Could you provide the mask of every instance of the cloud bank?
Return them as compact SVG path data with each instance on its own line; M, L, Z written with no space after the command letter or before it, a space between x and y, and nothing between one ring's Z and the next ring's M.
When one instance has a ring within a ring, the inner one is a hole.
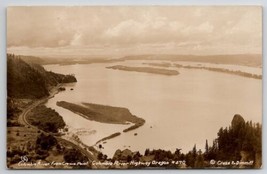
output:
M102 6L91 6L79 7L9 7L7 11L7 44L8 52L19 54L43 56L73 56L86 55L112 55L147 54L236 54L256 53L260 54L262 50L262 11L261 7L253 6L228 6L218 7L176 6L112 6L108 7Z

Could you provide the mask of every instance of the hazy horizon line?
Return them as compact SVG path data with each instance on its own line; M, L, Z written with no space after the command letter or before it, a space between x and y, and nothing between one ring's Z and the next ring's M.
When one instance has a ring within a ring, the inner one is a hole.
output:
M238 53L228 54L230 53L222 54L167 54L169 53L163 54L165 53L157 54L152 54L154 53L148 54L137 54L119 55L77 55L73 56L61 55L50 55L46 56L38 55L32 55L28 54L26 55L7 52L6 51L7 56L9 54L13 54L17 56L29 57L46 58L62 58L66 59L79 58L94 58L92 57L99 58L107 58L105 57L120 58L136 56L162 56L191 56L202 57L219 56L233 56L250 55L254 55L261 56L264 54L260 53Z

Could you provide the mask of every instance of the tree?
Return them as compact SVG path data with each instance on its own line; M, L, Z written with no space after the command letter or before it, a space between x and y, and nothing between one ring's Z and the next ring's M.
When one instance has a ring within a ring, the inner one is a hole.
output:
M204 166L204 158L202 154L202 152L200 149L197 154L196 160L194 166L196 168L203 168Z
M197 154L196 145L197 144L195 144L192 150L192 154L194 159L196 159Z
M47 150L52 149L50 148L54 146L57 145L57 139L51 135L50 134L48 135L43 134L45 133L40 133L42 134L38 135L36 142L36 147L41 149L43 150Z
M148 156L150 154L150 150L148 149L146 149L145 152L145 154L143 155Z
M209 150L208 141L206 138L205 151L206 155L207 154Z
M85 156L79 151L75 149L68 149L64 154L64 160L69 163L83 162L87 162L88 160L86 156Z
M132 161L132 157L133 156L129 155L127 157L127 162L128 162Z
M194 145L192 150L186 154L185 159L186 157L186 164L191 167L193 168L195 166L196 156L197 158L196 144Z
M100 152L100 154L99 152L97 156L98 160L102 160L103 158L103 153Z
M135 153L133 157L133 160L138 161L139 161L141 156L142 156L139 151Z

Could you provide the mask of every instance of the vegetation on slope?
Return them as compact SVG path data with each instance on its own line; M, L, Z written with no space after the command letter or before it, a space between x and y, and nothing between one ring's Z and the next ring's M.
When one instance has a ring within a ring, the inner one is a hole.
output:
M28 120L30 123L31 124L36 126L40 129L46 132L48 132L57 133L59 129L63 129L65 127L65 123L62 117L54 110L50 108L48 108L44 105L42 105L35 107L28 115Z
M28 64L23 61L19 58L15 56L11 55L7 55L7 91L8 97L19 98L31 98L31 99L44 97L49 95L49 93L45 80L42 75L37 69L33 68Z
M49 89L54 86L59 85L57 84L62 83L77 82L76 78L72 75L64 75L46 71L41 65L35 64L27 63L17 56L11 54L7 54L7 91L8 97L16 98L31 99L36 99L44 97L49 95Z
M221 128L218 133L218 137L217 139L218 145L217 154L216 158L232 160L240 160L242 159L243 161L254 160L255 162L261 160L260 155L261 157L262 149L262 126L258 123L252 123L252 121L249 121L245 122L245 120L239 115L235 115L230 126L227 128Z
M53 168L61 169L68 168L91 168L90 164L84 166L80 166L72 165L78 162L89 162L89 159L83 154L69 143L66 143L66 141L61 141L52 135L51 134L47 134L35 132L31 129L23 128L24 130L19 132L14 138L8 137L7 156L7 167L11 169L13 168L18 169L28 169L32 168L36 169ZM37 163L33 167L26 165L17 165L21 160L25 156L28 161L27 163L32 164ZM69 165L59 164L63 161L70 164ZM58 163L58 165L42 165L45 164L51 164L53 163Z
M72 75L67 75L59 74L49 71L47 71L40 65L32 63L27 63L20 58L22 57L11 54L7 54L7 126L19 126L18 119L18 115L26 108L36 99L40 99L49 95L49 90L61 83L77 82L76 78Z

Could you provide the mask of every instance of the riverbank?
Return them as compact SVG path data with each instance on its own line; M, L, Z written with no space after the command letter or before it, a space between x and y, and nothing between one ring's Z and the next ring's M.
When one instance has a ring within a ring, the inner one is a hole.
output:
M68 153L73 151L81 159L85 160L86 162L96 160L99 152L95 150L92 151L93 147L87 148L80 143L75 141L71 141L66 138L60 134L56 133L58 128L62 128L65 124L59 114L55 111L51 109L44 106L44 103L58 93L61 86L60 84L50 89L50 95L38 100L32 101L30 105L22 111L18 118L18 122L22 125L18 127L8 127L7 154L7 164L8 168L23 169L36 168L34 169L44 168L48 168L52 167L48 165L46 166L39 165L33 166L25 166L17 165L21 158L17 158L17 155L26 155L30 159L34 160L38 160L42 163L43 162L49 163L62 161L62 159L66 160L71 160L67 162L69 162L74 159L69 158L67 159ZM60 165L55 168L71 168L76 166L64 166ZM90 165L81 166L81 168L90 168ZM37 117L33 119L27 117L30 115ZM38 121L40 124L33 124L32 121ZM76 160L72 162L76 162L80 160Z
M130 71L139 72L155 74L165 75L169 76L178 75L179 73L178 71L174 70L165 69L161 68L143 67L132 67L120 65L117 65L108 67L105 68L117 70Z

